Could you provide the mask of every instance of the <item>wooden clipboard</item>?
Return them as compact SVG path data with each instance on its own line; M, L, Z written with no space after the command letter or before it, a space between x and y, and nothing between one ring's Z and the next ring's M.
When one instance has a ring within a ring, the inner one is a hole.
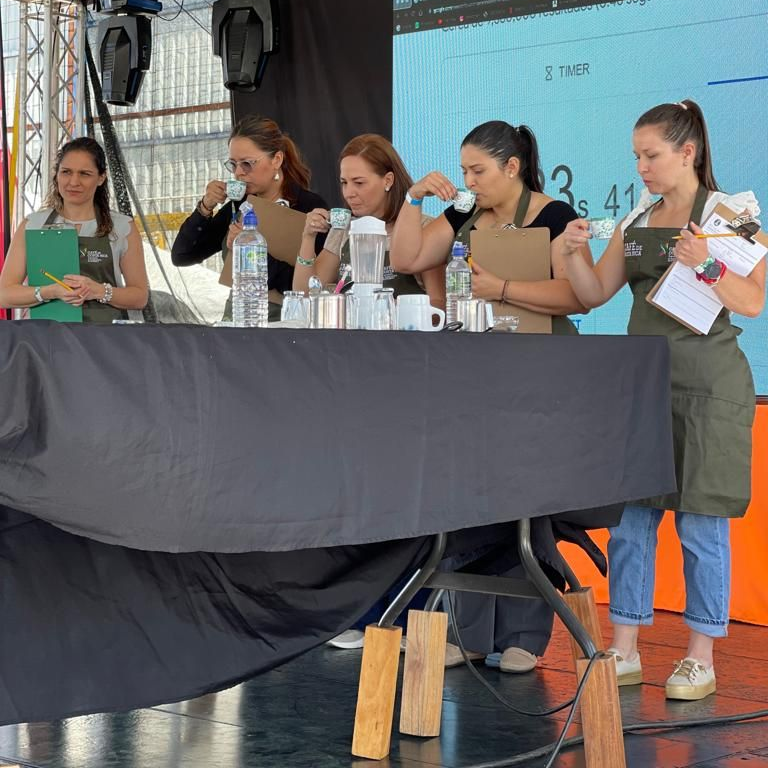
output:
M258 218L258 228L267 241L269 253L275 259L294 265L301 243L306 218L306 214L272 202L250 195L247 199L252 206ZM231 254L227 254L219 280L220 284L232 287L232 269Z
M550 232L548 228L538 227L503 230L484 229L470 231L470 246L472 261L504 280L531 282L551 279ZM522 308L514 304L492 301L494 316L515 314L519 317L518 332L548 334L552 334L552 316Z
M42 269L61 279L64 274L80 274L80 260L78 234L74 228L52 227L45 229L25 229L25 240L27 276L28 284L33 287L51 285L54 281L42 274ZM79 323L83 322L83 308L74 306L58 299L50 301L30 308L30 318Z

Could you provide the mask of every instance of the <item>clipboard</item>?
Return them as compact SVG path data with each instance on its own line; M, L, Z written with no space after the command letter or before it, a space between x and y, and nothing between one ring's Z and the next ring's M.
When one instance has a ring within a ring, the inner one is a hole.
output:
M28 284L33 287L53 284L52 280L41 273L44 270L60 278L65 274L80 274L80 260L77 229L56 227L45 229L25 229L26 261ZM83 323L83 307L76 307L56 299L30 308L30 318L78 323Z
M542 227L502 230L484 229L470 231L470 248L473 261L504 280L531 282L551 279L550 230ZM513 304L493 300L492 304L494 316L516 314L519 318L518 332L548 334L552 334L552 317L523 308Z
M258 197L251 195L247 199L252 206L258 218L258 229L267 241L269 254L274 258L295 266L297 254L300 248L306 218L306 214ZM220 284L232 287L232 267L231 254L227 254L219 280Z
M723 307L723 304L709 287L696 281L693 271L674 261L666 270L646 296L646 302L698 335L707 335ZM739 214L722 204L718 204L704 222L701 228L705 234L719 233L740 235L741 237L714 238L708 241L710 253L725 263L729 270L745 278L764 257L768 248L768 234L760 230L759 224L750 217ZM668 287L669 295L659 296L660 292Z

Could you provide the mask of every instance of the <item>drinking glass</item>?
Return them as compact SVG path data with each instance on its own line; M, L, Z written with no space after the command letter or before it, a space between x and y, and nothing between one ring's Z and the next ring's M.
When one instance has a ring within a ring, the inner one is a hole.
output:
M302 291L288 291L284 294L281 312L281 321L294 323L301 328L308 328L310 319L309 302Z
M392 330L395 328L396 316L396 308L393 288L383 288L374 291L374 297L372 323L372 330Z

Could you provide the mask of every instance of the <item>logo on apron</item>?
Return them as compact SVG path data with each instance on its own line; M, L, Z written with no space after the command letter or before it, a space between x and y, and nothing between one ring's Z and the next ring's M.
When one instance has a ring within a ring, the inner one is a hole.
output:
M661 245L659 257L665 260L670 263L675 261L676 257L675 252L675 245L671 243L662 243Z
M89 263L100 263L110 258L110 255L102 251L84 248L80 249L80 260Z
M636 258L641 258L643 250L643 245L634 241L628 241L624 243L624 253L625 259Z

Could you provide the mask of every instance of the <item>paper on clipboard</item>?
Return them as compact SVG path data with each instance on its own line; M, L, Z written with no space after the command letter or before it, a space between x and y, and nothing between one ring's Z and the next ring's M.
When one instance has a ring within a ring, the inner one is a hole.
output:
M646 297L646 301L698 334L708 334L724 306L711 286L697 279L694 270L675 261L667 270ZM709 253L726 264L728 269L741 276L747 276L768 252L768 236L757 228L756 224L719 203L701 228L705 234L731 234L738 231L742 237L711 238L707 241Z
M490 229L472 230L470 234L470 249L473 262L488 270L501 279L527 282L549 280L551 275L550 233L548 228L536 227L499 230ZM494 315L507 315L514 314L519 317L518 332L552 334L552 316L531 311L512 304L492 301Z
M273 258L295 265L296 257L300 247L306 218L306 214L252 195L246 199L252 206L258 218L258 229L267 241L269 253ZM228 254L225 260L219 282L227 287L232 287L232 269L231 254Z

